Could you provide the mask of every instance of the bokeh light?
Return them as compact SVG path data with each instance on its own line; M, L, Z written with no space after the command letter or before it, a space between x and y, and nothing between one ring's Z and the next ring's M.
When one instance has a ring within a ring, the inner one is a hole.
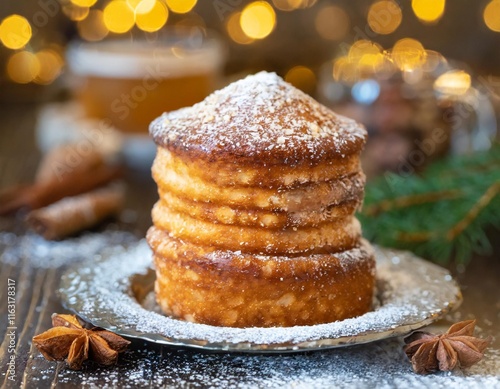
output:
M347 54L336 59L333 63L333 78L338 81L351 84L355 83L362 80L375 77L379 79L388 79L398 70L393 62L389 53L385 50L378 43L364 39L360 39L352 44Z
M349 76L352 81L369 76L371 76L381 68L385 60L382 47L377 43L367 40L362 39L355 42L351 47L348 54L349 66L354 68L353 70L349 70Z
M378 82L372 79L367 79L356 82L352 87L351 91L351 95L355 101L360 104L367 105L371 104L379 97L380 93L380 86Z
M367 40L362 39L353 43L349 50L348 57L351 62L359 62L363 56L370 55L377 55L382 53L382 47L378 44L374 42Z
M309 68L304 66L295 66L288 71L285 76L285 80L303 91L310 94L314 94L316 87L316 76L313 71Z
M395 1L389 0L380 0L372 4L369 9L367 19L370 28L375 32L379 34L389 34L395 31L401 23L402 19L402 12L400 6Z
M64 14L69 18L74 21L80 21L84 19L88 16L89 12L89 8L87 7L82 7L72 4L67 4L62 7L62 9Z
M378 53L369 53L365 54L359 59L358 63L360 68L363 72L372 73L376 72L381 69L385 62L385 58L382 52Z
M34 79L35 82L44 85L52 83L61 73L64 63L62 58L56 50L46 49L40 51L35 54L37 60L39 64L39 71L36 75Z
M135 11L137 7L143 0L125 0L129 7L135 12ZM154 4L154 0L151 3L151 8Z
M300 8L301 6L302 0L273 0L273 3L275 7L279 10L284 11L292 11Z
M496 32L500 32L500 0L492 0L485 8L483 14L483 18L486 25L489 29Z
M96 0L71 0L71 4L72 3L77 6L84 7L91 7L98 1Z
M445 0L412 0L412 8L417 18L424 22L429 23L434 23L438 21L442 16L444 12L445 8Z
M440 76L435 80L434 85L434 89L439 92L448 95L464 95L468 91L471 86L471 76L466 72L462 70L453 70L445 73Z
M103 12L103 20L106 27L109 31L116 33L124 33L130 30L134 26L135 20L135 16L133 10L129 6L124 0L114 0L109 3L105 7Z
M12 15L7 17L1 22L0 27L0 39L4 46L10 49L20 49L24 47L30 41L32 34L32 30L30 24L27 19L19 15Z
M332 40L339 40L345 37L349 30L350 22L348 15L341 7L334 5L328 5L321 8L318 12L315 19L315 27L317 32L323 39Z
M333 68L333 77L335 80L349 83L357 81L358 76L358 67L349 60L348 56L341 56L335 60Z
M152 11L156 4L157 0L126 0L129 7L133 10L136 15L139 14L146 14Z
M422 67L424 71L428 72L432 72L436 70L440 65L445 64L446 64L446 60L442 54L436 51L428 50L426 50L426 58L425 62Z
M395 64L403 71L410 71L416 68L421 66L425 63L427 54L422 44L418 41L414 39L410 38L405 38L396 42L392 50L392 58Z
M175 13L183 14L188 12L192 10L196 4L198 0L166 0L166 3L170 10Z
M141 7L142 2L137 6L136 11L136 25L142 30L148 32L152 32L157 31L165 25L167 21L168 17L168 10L164 4L159 1L155 1L153 7L146 12L142 12Z
M419 83L422 79L424 74L423 67L419 66L421 67L415 67L411 69L404 71L402 74L403 79L405 83L414 85Z
M11 55L7 62L7 74L10 79L16 83L25 84L32 82L39 73L40 71L40 64L35 54L27 51L21 51Z
M227 22L226 27L229 37L235 42L239 44L251 44L254 40L246 35L242 30L240 22L241 12L237 12L230 15Z
M91 10L88 16L83 20L78 22L77 25L78 32L81 38L88 41L100 41L108 35L109 31L104 22L104 18L102 10Z
M255 39L262 39L268 36L274 29L276 21L276 15L271 5L264 1L257 1L249 4L244 8L240 17L240 22L243 32L249 37Z

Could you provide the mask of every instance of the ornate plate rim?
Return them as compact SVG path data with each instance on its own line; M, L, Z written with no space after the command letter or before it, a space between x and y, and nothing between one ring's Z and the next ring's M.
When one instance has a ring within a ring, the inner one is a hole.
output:
M411 322L399 323L383 330L369 330L348 336L326 337L298 342L289 341L280 343L256 343L247 341L237 342L229 342L225 341L213 342L207 340L192 338L180 338L168 337L159 333L145 332L131 327L129 323L124 323L116 313L104 317L99 315L97 311L93 311L93 316L82 309L82 301L78 301L78 297L88 286L88 282L80 282L75 289L75 280L81 279L82 274L91 275L88 269L88 263L84 263L66 270L63 275L58 293L64 307L73 312L92 325L106 329L126 337L143 340L158 344L176 347L186 347L200 350L213 351L255 353L278 353L299 352L328 349L366 343L407 334L436 321L459 306L462 301L462 297L459 286L446 269L420 258L409 252L376 247L377 266L382 262L387 263L390 256L404 262L413 262L430 273L434 272L444 277L449 293L453 294L454 300L443 301L439 310L427 314L424 318ZM129 273L123 284L123 295L131 299L136 299L132 296L131 287L131 279L141 273L135 271ZM114 256L104 256L94 264L96 270ZM141 269L142 273L146 272L152 267L146 263ZM181 326L194 324L177 320ZM427 280L429 284L436 281L436 278ZM99 299L94 297L94 301L98 306ZM142 240L138 245L146 243ZM142 307L145 313L149 311ZM255 327L247 330L255 330Z

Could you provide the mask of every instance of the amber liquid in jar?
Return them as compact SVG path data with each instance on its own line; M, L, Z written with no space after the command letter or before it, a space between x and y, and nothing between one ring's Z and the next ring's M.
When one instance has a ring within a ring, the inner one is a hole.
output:
M202 100L216 88L216 74L208 73L159 79L151 79L146 82L142 79L124 78L117 78L111 79L102 77L88 76L84 81L84 85L76 94L87 115L94 118L109 118L113 126L124 132L133 133L137 132L142 133L147 132L150 122L164 112L173 110L192 105Z
M200 101L217 88L223 60L223 54L219 41L211 39L194 40L177 32L173 37L151 43L147 42L119 40L95 43L86 43L70 48L68 62L76 80L73 90L76 98L80 103L88 117L107 120L114 128L127 133L147 133L150 122L164 112L192 105Z

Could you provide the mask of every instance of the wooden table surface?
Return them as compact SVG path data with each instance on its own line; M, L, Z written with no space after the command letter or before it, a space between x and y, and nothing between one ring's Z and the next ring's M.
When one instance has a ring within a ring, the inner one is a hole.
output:
M500 259L500 233L490 232L496 243L495 254L485 257L476 256L466 270L450 267L462 287L464 302L457 312L451 315L450 320L476 318L482 335L495 337L485 359L468 373L440 374L428 377L412 376L409 364L401 350L401 339L385 340L374 344L321 352L275 356L253 356L207 353L158 346L135 340L115 367L103 368L88 363L80 372L69 371L63 362L58 363L45 361L31 343L31 337L49 328L52 312L65 312L55 293L63 268L36 268L26 259L14 264L0 263L0 382L2 387L44 388L49 387L67 388L80 387L247 387L324 387L335 386L372 387L378 376L386 387L427 387L434 384L449 387L466 383L470 387L500 387ZM34 139L36 107L29 105L5 105L0 108L0 188L20 182L30 182L40 158ZM147 172L128 172L127 209L134 211L136 216L133 222L119 224L119 228L129 230L138 237L142 237L150 224L150 209L156 198L156 188ZM16 288L14 325L8 323L7 296L8 279L15 281ZM20 223L4 218L0 220L0 232L10 231L21 235L24 229ZM7 374L11 354L15 354L14 377ZM356 361L348 364L341 361Z

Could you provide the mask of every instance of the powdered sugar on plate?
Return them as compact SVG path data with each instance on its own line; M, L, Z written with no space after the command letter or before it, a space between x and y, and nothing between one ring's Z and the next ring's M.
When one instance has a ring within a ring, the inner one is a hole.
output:
M460 290L448 272L444 269L416 257L410 253L376 248L377 270L377 295L378 305L370 312L359 317L326 324L280 328L238 328L218 327L181 321L165 316L153 309L146 309L136 299L133 291L138 288L151 287L153 278L140 275L149 273L152 261L150 249L145 241L140 241L136 246L128 249L118 248L102 258L92 267L83 266L70 270L64 275L60 292L63 302L67 307L95 325L109 329L122 335L139 338L158 343L214 350L265 352L277 352L307 350L336 347L367 342L407 333L435 321L457 306L461 300Z
M84 387L101 387L114 388L122 386L132 387L177 388L302 388L307 389L354 388L367 389L376 387L382 389L407 388L422 389L435 388L458 389L500 388L500 355L492 350L487 351L487 356L477 364L464 371L446 372L422 376L412 372L410 363L402 349L402 341L398 339L390 339L361 346L330 350L320 352L282 355L247 355L192 352L180 349L156 349L149 347L127 352L121 356L119 368L113 370L103 367L94 367L84 372L61 369L58 374L58 384L72 384L77 382Z
M67 239L60 241L50 241L34 233L30 233L19 235L9 232L0 232L0 262L11 265L15 265L22 261L27 261L31 268L57 268L79 262L84 262L89 259L93 260L107 249L116 251L116 247L126 247L127 245L137 241L133 234L121 231L113 231L109 230L101 233L85 233L76 237Z

